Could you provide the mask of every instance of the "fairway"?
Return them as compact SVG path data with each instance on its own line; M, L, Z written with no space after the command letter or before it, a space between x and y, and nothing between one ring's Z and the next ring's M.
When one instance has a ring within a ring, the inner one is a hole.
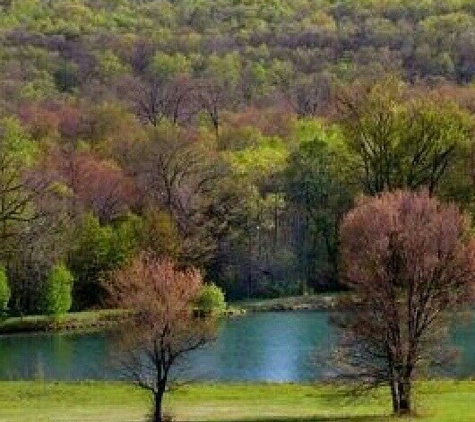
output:
M389 396L381 390L369 398L350 399L334 387L291 384L192 384L177 388L166 396L165 408L179 421L254 422L264 421L269 422L321 422L325 421L342 422L380 422L391 421ZM6 382L0 382L0 422L137 422L145 420L149 403L147 394L127 384L94 382L80 383ZM418 384L415 397L418 414L417 420L431 422L464 422L475 421L475 382L435 381ZM410 418L401 420L414 420Z

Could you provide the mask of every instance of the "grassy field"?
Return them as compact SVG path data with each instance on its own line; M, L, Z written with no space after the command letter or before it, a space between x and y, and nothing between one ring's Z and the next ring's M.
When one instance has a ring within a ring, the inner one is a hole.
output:
M383 390L368 398L351 399L334 387L291 384L191 384L177 389L167 394L165 408L175 416L177 421L264 422L386 422L395 421L390 415L389 398ZM144 421L149 405L148 395L135 387L119 383L104 383L98 382L80 383L0 382L0 422L125 422ZM475 421L475 381L436 381L422 383L417 386L415 398L419 416L400 420L408 421L416 419L425 422L464 422Z

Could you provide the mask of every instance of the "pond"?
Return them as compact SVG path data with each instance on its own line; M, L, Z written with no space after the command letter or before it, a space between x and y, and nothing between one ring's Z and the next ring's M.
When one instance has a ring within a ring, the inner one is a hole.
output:
M253 381L311 381L321 379L331 371L327 357L336 342L336 334L329 324L329 314L325 312L301 311L302 312L258 313L226 320L222 323L217 341L204 349L192 353L182 365L179 373L180 377L190 380ZM91 333L87 334L53 334L4 336L0 338L0 379L53 379L60 380L117 379L121 377L120 371L112 365L111 350L114 344L106 333ZM458 378L475 376L475 315L468 321L462 321L451 331L451 341L460 351L457 361L451 369L449 375Z

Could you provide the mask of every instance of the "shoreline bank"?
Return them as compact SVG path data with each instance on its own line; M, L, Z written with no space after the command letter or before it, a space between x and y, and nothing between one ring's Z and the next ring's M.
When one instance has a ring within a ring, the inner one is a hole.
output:
M86 311L65 314L58 318L53 318L49 316L38 315L8 318L0 322L0 334L19 334L38 333L59 332L63 331L70 332L107 329L113 327L127 318L127 311L111 309ZM237 317L256 312L277 312L309 310L314 311L326 311L335 310L338 294L318 294L268 299L254 299L230 303L228 308L224 313L224 317Z

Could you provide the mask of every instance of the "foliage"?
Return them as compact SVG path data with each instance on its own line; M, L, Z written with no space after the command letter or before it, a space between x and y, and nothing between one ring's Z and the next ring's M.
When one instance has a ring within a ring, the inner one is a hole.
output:
M196 305L199 311L206 315L213 314L217 314L219 315L223 313L226 307L225 297L224 293L221 288L213 284L207 284L203 286L200 295L197 300Z
M290 155L287 166L283 175L285 186L286 197L297 213L302 215L301 222L303 234L299 252L303 257L302 267L303 271L302 280L316 280L316 287L322 284L333 287L338 283L338 241L339 223L344 213L350 208L352 200L352 192L342 170L345 164L345 157L338 153L333 140L335 134L321 130L315 134L313 140L302 142L297 150ZM325 259L318 261L311 255L317 255L317 251L325 251Z
M346 312L337 321L343 332L342 345L337 357L349 376L369 385L390 385L393 409L397 415L412 412L412 381L423 361L444 361L441 352L443 333L440 328L445 326L444 313L456 310L463 302L471 298L475 284L475 242L470 233L469 221L454 204L442 204L425 192L396 191L365 199L346 215L341 228L342 256L345 282L355 295L346 301Z
M84 216L82 223L79 227L68 262L75 279L74 288L74 304L76 309L81 309L101 304L104 298L104 292L102 284L108 272L121 266L126 263L128 259L132 257L136 250L138 241L134 226L136 222L133 218L120 222L113 226L109 225L101 226L97 217L90 214Z
M178 259L182 248L182 240L178 229L174 220L167 212L150 209L145 212L143 218L142 223L143 227L140 231L140 243L141 249L150 251L159 256L165 256Z
M311 289L340 289L337 233L342 215L359 194L376 194L385 190L427 188L440 199L456 201L464 210L475 213L473 139L475 57L474 8L470 0L409 2L404 0L375 1L285 0L149 0L145 1L63 0L57 2L6 0L1 5L0 90L0 259L7 264L12 292L11 311L16 314L35 313L39 308L41 287L53 262L66 261L75 276L73 309L101 306L104 292L100 286L105 274L127 262L140 248L175 259L182 265L200 267L230 298L283 296Z
M8 117L0 120L0 237L2 241L1 250L2 254L8 254L12 247L8 243L18 232L20 226L38 217L33 205L35 197L40 195L44 187L42 181L33 176L27 177L27 170L31 169L37 150L36 146L22 127L17 119Z
M216 330L212 313L205 318L196 314L194 306L202 293L203 283L201 274L195 269L178 270L174 262L167 258L158 258L152 253L142 253L127 266L112 273L107 287L111 302L121 308L132 312L130 323L123 326L121 346L125 356L122 360L124 368L138 385L151 393L154 401L153 422L163 422L162 400L170 377L170 370L176 365L176 361L189 352L203 346L214 338Z
M420 100L404 100L405 87L396 81L390 80L372 87L361 97L342 99L343 106L348 115L346 122L348 147L355 161L356 172L366 193L374 195L384 191L405 188L414 190L426 185L430 193L435 193L446 172L451 167L459 149L463 149L471 142L473 125L468 116L452 104L443 104Z
M0 315L4 314L7 312L8 308L8 304L10 299L11 293L5 268L4 267L0 267Z
M52 268L44 286L43 297L43 310L46 315L59 316L68 312L72 305L72 293L74 278L66 266L62 263L56 265Z

